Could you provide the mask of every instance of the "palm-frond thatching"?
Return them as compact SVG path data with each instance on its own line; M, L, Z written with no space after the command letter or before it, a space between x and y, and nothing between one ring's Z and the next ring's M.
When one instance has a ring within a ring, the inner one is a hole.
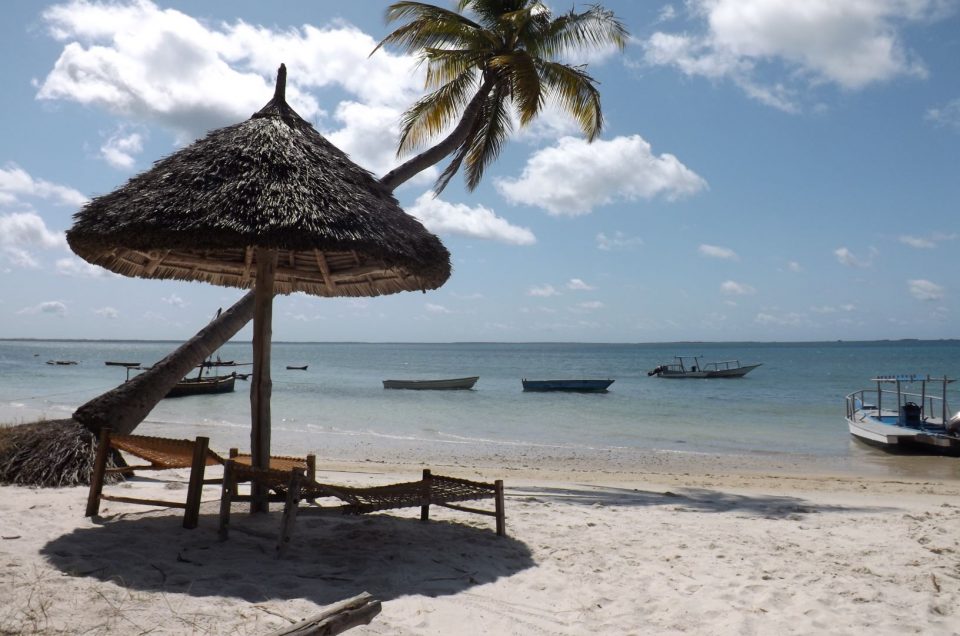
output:
M375 296L402 291L436 289L450 276L450 256L440 241L401 209L388 189L323 137L284 102L285 68L281 66L275 98L247 121L213 131L204 138L162 160L115 191L93 199L74 217L74 225L66 234L71 248L85 260L126 276L204 281L223 286L253 288L256 269L255 246L276 250L279 256L274 285L277 293L303 292L320 296Z
M0 483L27 486L52 487L74 486L89 483L96 453L95 435L88 429L72 419L44 421L0 428ZM119 454L114 452L108 461L108 466L126 466ZM112 473L110 479L122 479L118 473Z

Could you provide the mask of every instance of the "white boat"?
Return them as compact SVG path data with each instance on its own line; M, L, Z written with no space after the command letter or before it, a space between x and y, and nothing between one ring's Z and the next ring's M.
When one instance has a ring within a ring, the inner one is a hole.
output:
M890 451L922 452L934 454L960 455L960 412L950 417L947 401L947 386L955 381L945 376L939 378L912 374L879 376L872 379L877 388L857 391L846 396L846 419L850 433L858 440ZM928 388L940 387L940 396L928 394Z
M434 390L472 389L480 376L472 376L463 378L427 380L383 380L383 387L386 389Z
M762 363L750 365L741 365L739 360L733 360L703 363L700 356L675 356L674 363L661 365L648 372L648 376L655 376L665 378L737 378L742 377L752 370L762 365Z

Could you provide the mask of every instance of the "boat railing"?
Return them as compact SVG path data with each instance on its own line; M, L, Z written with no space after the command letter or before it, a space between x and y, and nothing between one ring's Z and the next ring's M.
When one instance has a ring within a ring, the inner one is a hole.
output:
M935 417L942 413L950 413L949 405L945 402L945 398L928 394L904 391L878 389L862 389L846 396L846 413L848 418L853 418L856 411L863 409L879 409L884 402L897 405L895 411L899 416L901 407L911 401L920 407L920 418L927 416ZM875 397L875 403L868 403L868 394ZM885 400L885 395L889 401Z
M728 360L726 361L720 361L707 363L703 365L703 370L712 370L719 371L724 370L737 369L741 367L739 360Z

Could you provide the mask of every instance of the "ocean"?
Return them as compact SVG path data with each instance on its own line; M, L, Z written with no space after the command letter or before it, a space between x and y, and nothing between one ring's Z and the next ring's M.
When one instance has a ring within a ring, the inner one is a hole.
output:
M875 374L918 373L960 378L960 341L883 341L879 342L615 344L495 343L413 344L371 343L274 343L272 353L272 430L274 451L291 453L324 446L331 436L346 436L361 444L439 442L494 448L543 446L571 451L625 449L741 455L799 455L835 459L879 453L850 439L844 419L844 395L869 386ZM0 422L12 423L68 417L77 406L125 380L124 368L103 365L108 359L153 364L177 345L167 342L55 341L0 341ZM162 400L138 431L174 437L210 436L214 448L249 447L249 396L246 382L238 382L235 393ZM702 355L705 361L738 359L742 364L763 364L742 379L676 380L648 377L647 372L676 355ZM580 378L613 378L615 382L606 394L524 393L520 379ZM381 380L465 377L481 376L473 391L421 391L383 390ZM225 360L250 361L250 343L228 343L218 354ZM947 398L954 412L960 406L959 381ZM76 360L75 366L48 366L46 360ZM309 365L306 371L286 370L286 365Z

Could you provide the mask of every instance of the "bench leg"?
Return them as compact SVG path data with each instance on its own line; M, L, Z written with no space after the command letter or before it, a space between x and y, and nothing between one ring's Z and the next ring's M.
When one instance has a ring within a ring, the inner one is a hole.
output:
M277 559L284 556L289 545L294 527L299 506L301 486L303 478L303 470L295 469L291 473L284 510L281 521L281 525L276 552Z
M225 464L222 484L218 534L221 541L227 540L228 536L229 519L231 508L231 503L236 490L236 486L234 472L234 460L227 460Z
M86 517L96 516L99 512L99 508L105 475L106 465L110 448L110 427L103 427L100 432L93 470L91 475L90 486L85 514Z
M498 536L505 536L505 517L504 494L503 480L495 480L495 501L496 523L496 532Z
M421 520L426 522L429 518L429 511L431 500L431 487L432 477L430 469L423 469L423 482L420 499L421 499Z
M194 529L198 526L199 511L202 495L203 482L209 443L209 437L196 437L189 481L183 527L187 529Z

